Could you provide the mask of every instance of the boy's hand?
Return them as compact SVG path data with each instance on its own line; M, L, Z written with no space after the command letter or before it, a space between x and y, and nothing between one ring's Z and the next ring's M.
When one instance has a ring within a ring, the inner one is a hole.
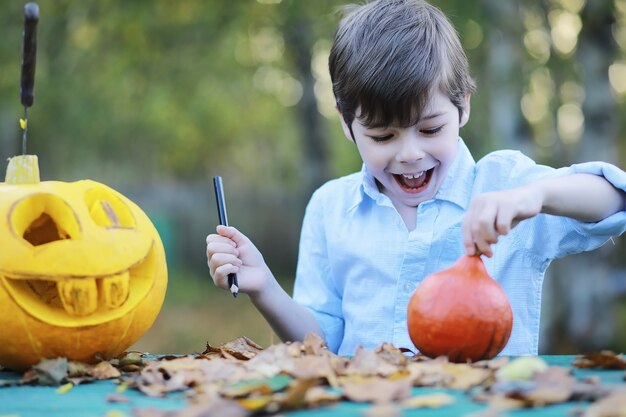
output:
M266 287L272 276L261 254L252 242L244 235L235 228L220 225L216 227L217 234L209 234L206 239L207 245L207 256L210 273L216 286L228 290L228 274L233 273L237 274L240 292L252 293L261 291Z
M492 256L491 244L497 243L499 235L505 235L522 220L533 217L542 211L543 195L540 188L530 185L526 185L515 189L486 193L479 195L473 199L463 221L462 228L463 241L467 255L483 254L488 257Z

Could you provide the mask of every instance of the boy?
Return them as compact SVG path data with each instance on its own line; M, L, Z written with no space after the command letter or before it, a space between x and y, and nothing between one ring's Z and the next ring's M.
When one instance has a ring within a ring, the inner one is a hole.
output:
M626 230L626 173L608 163L594 162L558 169L538 165L517 151L497 151L475 163L458 132L468 121L474 84L469 74L467 60L453 27L440 10L420 0L380 0L352 9L339 25L329 58L331 78L344 133L354 143L363 160L363 171L328 182L315 192L309 203L304 217L293 300L280 287L252 242L235 228L218 226L217 233L207 236L207 254L210 271L216 285L226 289L228 273L238 273L240 289L245 292L283 340L300 340L312 330L323 337L332 351L351 356L358 345L371 349L383 342L392 342L395 346L413 348L406 327L406 306L413 291L427 275L450 266L464 253L471 255L482 253L490 275L502 285L513 307L514 321L512 335L502 355L537 354L542 280L548 264L555 258L595 248Z

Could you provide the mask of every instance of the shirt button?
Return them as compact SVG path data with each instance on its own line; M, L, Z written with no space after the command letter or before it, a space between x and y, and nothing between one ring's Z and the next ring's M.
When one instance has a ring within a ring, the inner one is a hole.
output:
M413 284L409 282L405 284L405 290L408 292L412 292L415 288Z

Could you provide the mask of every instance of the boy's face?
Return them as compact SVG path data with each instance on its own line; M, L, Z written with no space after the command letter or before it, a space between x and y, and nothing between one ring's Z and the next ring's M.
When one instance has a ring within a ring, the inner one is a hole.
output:
M437 90L430 98L417 124L408 128L389 127L371 128L363 125L357 117L353 122L352 129L357 147L364 163L382 187L382 192L390 198L396 207L409 206L414 207L434 197L457 153L459 128L467 122L469 115L469 95L465 112L459 121L459 111L446 95ZM345 135L352 140L349 130L342 120Z

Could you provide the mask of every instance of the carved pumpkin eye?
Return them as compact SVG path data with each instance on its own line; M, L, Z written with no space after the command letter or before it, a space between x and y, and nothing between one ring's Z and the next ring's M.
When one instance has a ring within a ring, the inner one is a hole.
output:
M80 227L75 215L72 210L63 199L54 195L41 193L29 196L18 202L12 212L11 220L15 233L20 236L31 245L36 246L42 245L60 240L77 238L80 234Z
M85 201L91 216L97 225L104 227L123 228L136 228L136 222L129 208L120 198L110 191L104 188L91 188L85 194Z

